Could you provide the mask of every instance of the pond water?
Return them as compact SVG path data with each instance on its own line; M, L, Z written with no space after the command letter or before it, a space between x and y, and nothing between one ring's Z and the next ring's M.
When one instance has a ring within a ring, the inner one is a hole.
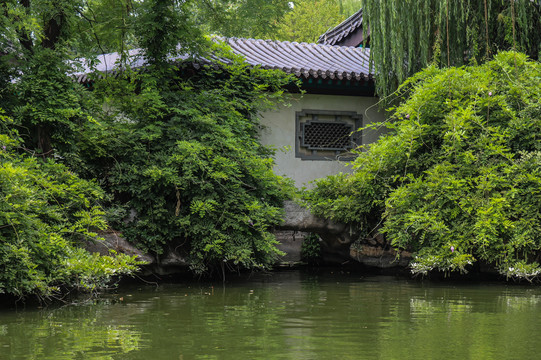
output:
M95 303L43 309L0 310L0 359L299 359L538 359L541 355L541 287L498 284L434 282L402 279L385 276L365 276L326 269L317 274L293 271L254 275L249 279L235 279L226 284L195 282L180 284L124 286Z

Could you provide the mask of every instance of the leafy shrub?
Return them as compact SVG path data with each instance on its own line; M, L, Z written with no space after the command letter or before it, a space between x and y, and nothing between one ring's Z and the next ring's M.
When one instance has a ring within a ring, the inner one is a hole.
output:
M104 187L113 197L115 218L124 213L133 215L115 223L127 239L147 251L160 255L172 248L188 258L193 270L199 273L226 265L233 267L257 268L270 266L279 254L271 228L282 219L282 202L290 195L293 188L290 181L273 173L273 151L261 145L258 138L260 129L257 113L281 95L282 87L293 79L277 71L267 71L247 66L241 59L226 53L224 49L215 48L222 58L229 58L230 64L205 67L204 71L194 72L189 66L161 64L161 70L126 74L124 78L110 79L104 84L96 83L97 96L101 94L111 116L98 123L80 145L86 161L93 169L92 176L101 179Z
M503 52L484 65L440 70L430 67L406 81L399 90L406 99L392 114L386 125L390 131L365 152L361 152L353 164L355 171L351 176L341 175L319 181L315 190L306 196L316 214L356 224L365 234L378 227L383 218L383 230L396 248L414 251L417 255L411 265L413 273L423 273L435 269L446 271L465 271L476 259L492 264L507 276L532 278L531 274L537 274L539 251L541 247L541 91L541 64L529 60L520 53ZM529 271L515 271L529 266Z
M16 151L20 143L17 134L6 130L6 126L11 122L9 118L0 115L0 142L0 292L20 296L34 294L41 297L52 295L62 287L76 288L87 291L94 291L108 283L113 276L134 273L137 263L133 257L119 255L115 257L92 255L77 246L84 240L98 240L95 231L107 227L98 201L103 198L103 192L95 183L82 180L62 165L50 160L41 160L25 155L19 155Z

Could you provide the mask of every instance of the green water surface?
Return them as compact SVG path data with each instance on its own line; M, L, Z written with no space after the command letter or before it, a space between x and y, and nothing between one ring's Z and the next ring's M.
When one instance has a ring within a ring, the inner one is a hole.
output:
M43 309L32 308L0 310L0 359L320 359L541 359L541 288L536 286L521 286L504 284L432 282L342 273L330 270L316 275L298 271L254 275L249 279L232 279L224 287L221 283L195 282L155 286L143 285L123 287L98 302Z

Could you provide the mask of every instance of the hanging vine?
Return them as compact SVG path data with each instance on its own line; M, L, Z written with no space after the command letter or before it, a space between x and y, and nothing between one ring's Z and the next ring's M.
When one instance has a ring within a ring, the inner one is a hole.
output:
M539 60L541 48L541 2L528 0L467 0L459 1L437 0L364 0L364 9L369 23L372 71L379 75L376 84L378 94L382 97L387 97L408 77L430 64L453 66L480 63L490 59L494 54L501 50L515 49L525 53L533 59Z

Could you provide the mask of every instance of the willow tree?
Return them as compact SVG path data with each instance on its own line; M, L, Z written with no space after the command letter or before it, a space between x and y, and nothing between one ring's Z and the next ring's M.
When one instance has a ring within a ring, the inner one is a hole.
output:
M537 0L469 0L458 1L444 0L364 0L364 8L369 22L370 34L371 59L375 72L380 75L377 82L377 90L380 96L385 97L390 94L407 78L431 63L445 67L480 63L489 59L500 50L514 50L522 52L534 59L540 59L541 43L541 2Z

